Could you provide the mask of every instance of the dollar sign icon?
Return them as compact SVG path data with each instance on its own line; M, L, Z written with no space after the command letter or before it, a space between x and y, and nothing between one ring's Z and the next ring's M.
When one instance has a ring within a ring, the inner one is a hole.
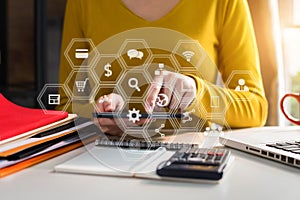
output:
M108 62L104 67L105 72L106 70L105 76L108 77L112 76L112 72L111 68L110 70L111 66Z

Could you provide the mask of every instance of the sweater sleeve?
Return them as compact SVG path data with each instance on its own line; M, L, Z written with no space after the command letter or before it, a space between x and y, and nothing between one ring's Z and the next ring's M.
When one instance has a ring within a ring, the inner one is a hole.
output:
M218 35L219 39L218 52L218 68L222 78L225 87L217 86L191 74L196 81L198 90L196 99L191 107L200 106L204 109L198 109L197 115L201 118L208 118L217 123L224 124L224 116L227 123L231 128L238 128L247 127L262 126L266 123L268 105L265 97L259 63L259 58L250 12L246 0L227 0L227 5L222 7L224 9L218 14L219 20ZM218 108L214 107L214 97L218 97ZM222 113L222 109L225 113L219 119L216 115Z

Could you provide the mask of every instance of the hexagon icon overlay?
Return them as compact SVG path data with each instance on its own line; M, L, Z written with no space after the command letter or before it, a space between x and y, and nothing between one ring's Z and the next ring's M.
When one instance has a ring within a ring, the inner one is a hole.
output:
M93 95L97 89L98 85L98 80L94 77L94 73L89 70L83 70L79 69L81 70L73 70L68 77L65 83L66 86L71 92L72 99L78 100L82 99L89 100Z
M140 131L139 134L140 135L144 135L144 127L148 124L146 123L141 123L146 120L145 114L148 116L149 113L146 112L145 105L143 102L139 101L136 102L132 101L127 101L126 103L125 101L123 108L120 109L119 115L120 119L119 119L125 128L124 132L129 131ZM137 137L138 137L138 135L134 135Z
M93 65L94 61L95 61L99 54L92 40L87 38L73 38L67 47L64 53L64 54L70 65L73 69L77 69L82 67L86 67L87 68Z
M201 95L197 98L199 99L201 103L199 103L199 112L201 112L200 116L204 116L202 117L206 119L211 119L216 117L220 118L225 117L226 112L231 103L231 101L228 97L228 90L218 90L217 88L213 89L210 89L204 88L200 94Z
M93 72L98 80L100 84L115 84L120 78L120 77L126 69L119 59L118 59L117 55L100 55L95 63L95 65L93 67Z
M161 54L163 55L154 55L151 57L149 62L146 67L147 67L147 73L152 77L155 75L160 75L160 72L165 70L175 72L179 72L179 67L174 58L172 55L167 55Z
M117 86L122 93L123 97L127 100L134 99L142 99L146 94L149 88L151 82L149 78L147 73L143 69L139 67L138 69L137 67L125 72L121 77L118 83L117 82Z
M201 131L203 138L201 146L203 148L211 148L215 147L219 145L219 139L220 137L225 135L229 136L232 134L232 130L225 119L223 118L215 118L205 123L205 128Z
M147 43L144 39L126 39L120 48L119 55L120 58L123 62L127 69L130 69L134 67L141 66L147 63L148 60L151 56L151 52L149 47Z
M247 70L234 70L228 78L225 84L225 85L227 88L231 88L236 91L238 95L233 99L236 101L251 101L255 96L256 88L254 87L250 87L256 84L257 80L251 71Z
M207 54L199 43L198 41L192 40L179 40L177 44L173 50L174 55L176 55L176 59L178 59L179 63L182 63L181 66L188 67L199 67L205 58L206 58Z
M56 108L57 106L64 105L61 110L63 112L62 113L67 110L67 109L70 104L71 100L70 95L68 91L63 84L46 84L38 95L37 100L40 106L43 110L45 114L49 114L48 110L52 110Z
M123 101L125 101L122 96L120 91L118 87L114 87L116 86L113 84L99 84L99 87L97 87L96 91L93 93L90 99L91 102L97 104L101 103L108 102L113 104L114 100L114 98L116 102L118 100L116 98L120 98L118 97L119 95L121 99L122 98ZM110 96L111 94L116 95L111 97ZM97 109L98 113L99 112L101 111ZM111 99L107 98L109 97L113 99ZM97 96L94 96L95 95Z
M188 114L183 111L168 110L164 108L164 100L160 99L161 108L158 112L153 114L165 114L170 116L164 119L155 118L151 113L147 113L145 107L146 107L145 98L153 81L154 74L163 73L160 67L164 64L168 71L176 73L179 72L183 74L192 73L200 78L207 79L205 70L215 65L212 61L209 64L209 58L203 49L199 49L199 45L194 45L194 40L184 34L171 30L163 28L146 27L125 31L115 35L102 42L96 47L99 55L94 64L98 61L102 62L101 56L110 58L100 64L97 71L95 64L88 73L93 73L94 81L96 86L91 95L91 99L95 100L102 95L102 91L108 89L103 86L109 85L109 92L113 91L114 86L124 100L124 106L115 113L120 121L121 137L125 143L128 138L134 138L139 141L152 142L157 140L164 141L172 141L177 142L176 138L180 138L184 136L180 131L198 131L205 128L204 120L200 121L194 117L191 124ZM107 78L111 73L115 73L113 64L114 60L119 65L117 70L124 69L111 80ZM166 80L167 84L167 89L171 90L174 79ZM121 155L123 162L132 162L131 157L127 158ZM125 169L120 166L111 166L112 168L122 171L130 169ZM187 114L186 119L180 117L176 118L177 114ZM148 115L144 123L139 123L144 120L140 115ZM174 97L180 99L181 96L175 92ZM216 106L218 101L216 97L213 106ZM196 142L199 138L192 138L192 142ZM105 158L99 158L100 162L105 162ZM199 105L198 112L203 112L203 110ZM121 146L118 153L124 153ZM193 48L185 48L185 43ZM80 71L85 71L87 67L82 67ZM94 110L97 102L92 102ZM140 157L137 161L142 161L144 157ZM90 154L97 154L91 150ZM183 125L182 120L187 120ZM184 100L184 104L189 102ZM207 68L203 67L204 63ZM165 90L161 90L163 94ZM108 167L110 163L106 163ZM189 50L195 53L188 52ZM183 61L178 59L185 59Z
M179 72L183 74L192 74L210 82L215 82L216 74L218 70L216 65L211 59L206 52L204 48L200 45L198 41L190 39L186 40L179 40L173 50L173 56L178 64L179 68Z

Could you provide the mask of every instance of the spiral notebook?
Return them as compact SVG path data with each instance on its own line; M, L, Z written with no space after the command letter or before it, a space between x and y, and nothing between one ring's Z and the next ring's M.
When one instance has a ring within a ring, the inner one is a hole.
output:
M81 174L98 175L122 177L148 178L153 179L163 179L156 174L156 167L162 162L168 159L178 150L186 146L198 146L198 144L177 143L173 143L154 141L150 142L140 141L135 139L131 140L125 140L121 141L105 138L107 139L99 139L91 146L86 147L88 150L80 155L73 158L63 163L58 165L54 168L56 172Z
M116 139L105 139L101 138L103 139L98 139L94 142L96 146L104 147L104 146L108 147L112 147L127 148L132 149L151 150L155 150L159 148L159 147L163 147L167 149L167 150L174 151L179 150L184 147L200 147L200 145L199 144L179 143L175 143L159 141L146 141L134 139L130 140L126 140L120 141Z

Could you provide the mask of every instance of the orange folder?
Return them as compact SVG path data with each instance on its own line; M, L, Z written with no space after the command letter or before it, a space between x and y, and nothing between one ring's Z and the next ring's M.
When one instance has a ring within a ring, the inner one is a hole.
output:
M73 144L57 149L41 155L34 157L19 163L5 168L0 169L0 178L16 172L34 165L47 160L49 159L57 156L82 146L82 142L80 141Z
M95 141L95 140L100 137L97 135L95 135L88 138L83 141L79 141L54 150L48 152L31 158L23 161L19 163L0 169L0 178L4 177L11 174L39 163L50 159L57 156L65 153L80 147L84 145L82 144L87 144Z

